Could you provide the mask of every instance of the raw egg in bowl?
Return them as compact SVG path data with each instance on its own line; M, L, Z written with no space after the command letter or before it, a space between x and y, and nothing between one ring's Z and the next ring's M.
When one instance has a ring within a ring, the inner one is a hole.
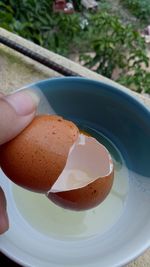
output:
M150 111L136 100L128 90L122 91L117 84L113 87L107 84L81 78L58 78L39 82L26 87L26 89L34 90L42 97L37 116L33 122L35 130L30 126L26 128L22 135L18 136L20 143L15 144L14 139L10 146L2 147L1 165L5 173L13 182L6 178L2 171L0 177L2 186L6 194L8 202L8 210L10 218L10 230L0 239L0 246L2 251L24 266L69 266L102 266L107 267L122 266L143 252L150 244L150 214L150 175L149 162L150 140ZM62 159L48 182L46 178L52 169L49 164L50 160L55 167L56 160L47 157L52 154ZM57 132L56 130L45 132L51 116L50 124L57 120L58 130L61 122L65 122L63 130ZM41 146L37 152L34 146L31 150L33 144L43 140L42 136L47 136L46 143L42 148L45 153L41 152ZM56 149L55 142L51 142L53 149L50 153L50 144L49 140L54 140L59 137L58 145ZM93 153L98 145L101 157ZM84 185L80 180L76 179L76 175L84 177ZM42 131L37 127L42 118ZM73 177L70 184L65 177ZM35 158L36 152L39 157L37 162ZM32 182L38 177L37 184ZM20 185L33 191L23 189ZM84 142L86 149L82 148ZM43 161L41 164L41 156L42 154ZM26 150L29 144L30 150ZM44 183L40 184L41 178ZM61 145L65 143L65 148ZM19 158L15 160L17 154Z

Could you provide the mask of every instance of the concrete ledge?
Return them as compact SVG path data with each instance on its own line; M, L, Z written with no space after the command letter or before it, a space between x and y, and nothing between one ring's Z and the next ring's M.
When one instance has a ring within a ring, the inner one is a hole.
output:
M103 81L107 83L115 86L116 82L113 81L86 68L64 57L52 52L37 45L32 42L25 39L15 34L9 32L1 28L0 29L0 35L4 36L42 55L43 55L53 61L69 69L70 69L78 74L88 78ZM25 65L25 63L30 65L34 70L34 68L39 71L37 72L43 73L43 76L50 77L57 77L61 75L58 73L30 59L11 49L7 48L1 44L0 49L2 49L6 52L10 54L15 56L18 60L23 61ZM147 98L143 96L133 92L123 86L119 85L120 89L127 91L136 96L146 104L144 105L150 105L150 100Z

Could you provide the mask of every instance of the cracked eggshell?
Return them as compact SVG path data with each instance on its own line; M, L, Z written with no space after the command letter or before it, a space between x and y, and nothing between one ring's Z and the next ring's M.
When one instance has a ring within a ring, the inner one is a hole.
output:
M5 144L0 147L0 165L3 171L7 176L11 180L17 184L25 188L36 192L45 193L48 191L55 182L63 170L65 166L70 148L76 140L78 136L78 129L73 123L55 115L41 115L34 118L30 125L25 128L18 136L9 142Z
M113 181L113 176L114 178L113 171L111 174L105 177L101 178L100 178L84 187L68 191L66 191L54 193L49 192L48 197L51 201L52 201L57 205L67 209L79 211L85 210L93 208L97 206L106 198L110 191L112 187Z
M71 147L69 155L64 169L58 179L49 191L47 195L49 199L58 205L64 208L80 211L85 210L96 207L98 205L104 200L111 190L114 178L114 169L112 160L110 155L107 149L95 139L84 135L80 135L77 140L75 144Z

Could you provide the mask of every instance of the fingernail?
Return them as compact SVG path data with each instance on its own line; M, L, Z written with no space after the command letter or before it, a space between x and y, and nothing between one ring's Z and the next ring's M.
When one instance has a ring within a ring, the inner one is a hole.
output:
M32 91L27 90L23 90L6 96L3 99L9 103L16 112L18 115L25 116L30 114L34 112L35 112L36 109L40 101L40 100L37 94Z

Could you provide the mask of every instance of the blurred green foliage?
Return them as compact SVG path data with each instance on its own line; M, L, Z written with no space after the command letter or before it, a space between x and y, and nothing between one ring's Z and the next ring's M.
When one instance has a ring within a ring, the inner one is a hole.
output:
M107 8L107 1L102 0L100 12L95 13L85 12L87 13L78 12L71 15L66 15L62 13L54 13L52 9L53 0L4 0L0 1L0 26L40 45L55 52L69 57L74 52L79 55L86 66L93 69L103 75L114 79L136 91L150 93L150 74L145 70L149 64L149 60L146 54L146 47L144 39L140 35L131 25L124 25L117 16L110 14ZM118 77L114 77L114 73L117 69L119 73Z
M149 67L149 58L147 57L145 40L140 34L137 30L135 30L131 24L125 25L121 22L117 16L110 16L107 12L103 12L97 14L90 17L89 22L88 34L90 39L91 51L95 53L93 57L93 53L88 54L86 53L81 56L81 59L85 61L87 67L96 69L95 70L99 73L107 77L112 78L115 71L119 74L114 77L117 81L139 92L144 91L150 93L150 73L145 69Z
M80 18L79 14L74 14L69 16L62 14L56 13L56 14L52 12L53 1L51 0L4 0L0 2L0 26L8 30L16 33L44 47L64 55L68 54L70 50L70 44L76 36L81 30L79 22Z
M133 15L134 15L139 19L144 22L149 23L150 23L150 1L148 0L120 0L123 5L131 11Z

